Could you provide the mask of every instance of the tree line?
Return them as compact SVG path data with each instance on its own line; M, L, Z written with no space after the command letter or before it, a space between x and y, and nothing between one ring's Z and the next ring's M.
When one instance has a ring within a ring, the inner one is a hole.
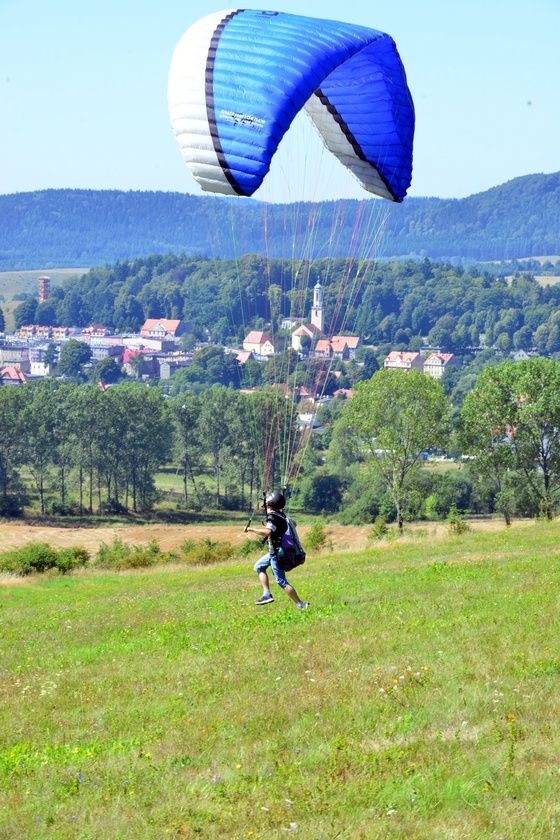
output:
M0 514L16 515L29 500L31 486L41 513L89 514L151 511L159 498L155 477L164 468L169 476L177 505L183 509L252 510L264 490L293 484L295 508L336 516L343 524L371 522L380 516L401 526L406 520L443 518L453 508L472 513L501 513L508 524L515 515L552 517L557 509L560 491L560 361L532 357L517 363L507 361L483 368L455 418L442 384L417 371L379 371L357 385L352 399L336 398L320 410L321 435L299 430L296 420L297 407L279 387L247 394L222 386L165 398L160 389L129 381L104 391L93 385L51 380L0 389ZM459 462L440 472L424 468L426 452L450 452Z
M532 274L518 272L511 278L490 275L487 271L434 263L429 260L385 263L345 259L304 261L268 259L252 254L237 260L211 260L201 257L157 255L92 270L63 287L54 287L48 300L41 303L31 296L17 306L14 313L16 326L32 323L83 327L96 322L120 332L138 332L146 318L182 319L192 324L193 336L206 339L208 332L213 343L239 345L250 328L271 331L274 338L289 341L289 332L281 328L285 316L309 319L314 285L319 281L324 288L326 333L331 335L344 332L361 336L364 342L394 349L418 350L426 336L431 344L465 357L483 341L503 352L534 347L542 354L560 353L560 284L539 285Z
M0 514L11 515L19 513L30 492L24 478L29 478L41 513L91 514L150 511L159 498L154 477L164 465L174 471L183 506L250 508L261 494L264 474L274 483L279 483L284 472L290 446L292 455L300 439L293 405L278 388L249 395L220 386L207 389L202 395L183 394L175 399L165 397L160 389L129 381L103 391L97 385L55 380L43 380L17 387L0 387Z
M402 527L405 518L436 518L454 506L473 512L500 512L508 525L514 515L540 515L551 519L558 507L560 480L560 361L538 357L514 363L507 361L482 370L473 389L466 397L459 418L453 424L448 401L441 384L416 371L378 371L371 379L356 386L354 397L346 403L339 422L335 424L326 464L339 479L345 476L351 485L357 481L367 489L377 481L386 495L384 511L371 505L369 514L387 514ZM422 468L424 453L435 448L453 452L467 459L462 468L444 476L431 475ZM448 500L447 510L442 510L438 496L442 491ZM361 505L368 505L366 489Z

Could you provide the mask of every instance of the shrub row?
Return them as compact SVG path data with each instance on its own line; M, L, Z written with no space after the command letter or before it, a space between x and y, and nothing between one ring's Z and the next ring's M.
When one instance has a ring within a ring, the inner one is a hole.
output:
M85 548L80 547L58 550L45 543L31 542L20 548L0 554L0 572L23 576L45 572L54 568L63 575L89 563L92 567L120 570L142 568L173 562L195 565L207 565L223 562L236 556L247 557L257 553L261 550L260 541L247 539L238 548L225 541L212 542L209 538L198 540L186 540L177 551L162 551L157 540L153 540L143 545L132 545L124 543L119 537L115 537L111 544L102 543L93 561Z
M77 568L85 565L90 560L90 556L86 549L80 546L58 550L53 548L46 543L36 542L31 542L20 548L0 554L0 572L5 572L21 576L45 572L51 569L55 569L62 574L66 574Z
M117 535L110 544L102 543L93 561L85 548L79 547L57 550L45 543L31 542L21 548L0 554L0 572L23 576L55 569L62 575L87 564L97 568L119 570L143 568L174 562L190 565L209 565L226 561L236 557L247 558L261 554L266 550L261 539L246 539L237 547L226 541L213 541L209 538L185 540L177 550L162 551L157 540L153 539L146 544L136 545L124 543ZM306 548L313 553L324 550L333 550L330 532L326 530L321 522L317 521L312 527L306 539Z

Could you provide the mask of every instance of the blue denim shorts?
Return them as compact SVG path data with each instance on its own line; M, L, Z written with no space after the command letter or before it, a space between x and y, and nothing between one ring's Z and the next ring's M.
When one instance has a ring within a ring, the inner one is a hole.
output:
M270 566L273 573L277 584L284 589L288 584L284 571L278 566L276 555L270 555L268 553L258 560L254 567L254 571L258 573L266 571Z

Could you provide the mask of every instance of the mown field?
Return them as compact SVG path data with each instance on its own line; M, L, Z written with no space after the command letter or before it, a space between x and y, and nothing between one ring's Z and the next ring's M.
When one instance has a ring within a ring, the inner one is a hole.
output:
M442 525L416 529L407 537L351 552L338 550L309 558L292 579L311 609L301 613L277 590L274 604L260 609L252 603L260 591L249 560L202 568L166 567L142 572L114 573L86 570L69 577L3 578L0 590L0 837L5 838L262 838L446 838L538 838L555 836L560 818L560 728L558 616L560 574L559 523L522 522L508 530L500 523L474 525L469 533L452 537Z
M39 519L33 524L22 520L0 521L0 551L8 551L22 546L29 542L46 542L59 549L82 544L93 556L102 543L109 544L116 538L128 544L145 544L153 540L157 541L162 551L171 551L178 548L186 539L199 540L210 537L213 541L227 541L237 547L247 538L243 531L248 518L237 515L237 520L230 518L222 524L212 524L203 521L192 525L154 523L132 524L93 525L86 528L75 524L56 527ZM329 525L327 531L334 550L361 550L366 546L369 526L346 526ZM300 524L298 530L304 539L311 526L307 524ZM257 515L252 523L259 526L263 515Z
M535 279L539 285L543 286L552 285L556 283L560 282L560 277L548 275L535 275Z

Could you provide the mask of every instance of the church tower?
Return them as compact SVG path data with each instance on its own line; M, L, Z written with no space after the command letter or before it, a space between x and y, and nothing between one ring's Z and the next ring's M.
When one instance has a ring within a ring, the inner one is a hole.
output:
M311 323L322 332L324 331L323 297L323 290L321 285L318 281L313 290L313 304L311 312Z

